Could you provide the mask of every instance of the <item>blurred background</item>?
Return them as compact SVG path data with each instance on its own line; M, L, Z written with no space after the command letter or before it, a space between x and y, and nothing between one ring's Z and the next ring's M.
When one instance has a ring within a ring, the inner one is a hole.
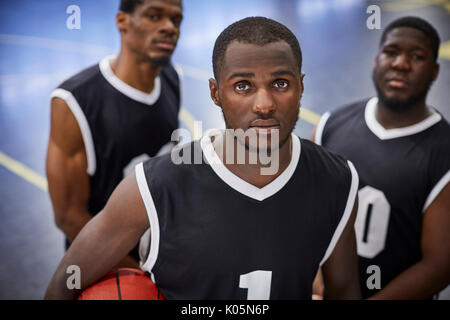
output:
M64 253L62 233L55 226L45 176L45 158L49 132L50 108L50 94L63 80L84 68L97 63L105 56L118 53L120 43L119 33L115 25L115 17L120 0L48 0L42 1L28 0L0 1L0 299L42 299L49 281ZM207 79L212 75L211 55L215 39L224 28L239 19L249 16L265 16L283 23L297 35L302 49L305 92L302 101L302 111L294 133L308 139L321 114L340 106L375 94L371 78L372 66L382 31L387 24L400 16L413 15L424 18L434 25L439 32L442 42L439 61L441 66L439 77L429 93L428 102L449 119L450 51L450 0L385 1L339 0L232 0L223 1L183 0L184 15L179 42L172 61L180 65L184 72L183 110L180 114L181 126L192 130L195 119L203 122L203 131L215 127L224 127L221 113L210 99ZM371 14L366 12L368 5L378 5L381 10L381 29L368 30L366 22ZM67 29L66 22L70 15L66 10L71 4L80 7L81 21L80 29ZM440 297L450 299L450 294L444 293Z

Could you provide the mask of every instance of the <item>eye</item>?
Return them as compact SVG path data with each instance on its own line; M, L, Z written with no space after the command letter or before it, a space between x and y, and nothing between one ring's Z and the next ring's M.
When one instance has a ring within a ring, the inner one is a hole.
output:
M391 49L385 49L383 52L385 55L391 57L396 55L396 51Z
M243 92L241 91L246 91L250 89L250 87L248 83L246 82L240 82L235 85L235 90L239 91Z
M413 60L420 61L426 60L425 59L425 57L423 55L417 54L413 54L412 56Z
M288 87L288 81L284 80L277 80L274 82L274 86L277 88L283 89Z
M149 14L148 17L151 21L155 21L154 22L159 20L160 19L160 15L156 14Z
M182 18L178 16L176 17L175 17L171 19L173 24L175 25L173 26L179 27L181 24Z

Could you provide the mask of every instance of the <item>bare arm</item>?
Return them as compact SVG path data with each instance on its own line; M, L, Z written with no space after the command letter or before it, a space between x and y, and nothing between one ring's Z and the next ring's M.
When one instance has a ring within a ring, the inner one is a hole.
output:
M80 128L75 117L64 100L57 98L53 98L51 104L51 130L47 153L46 168L50 195L54 211L56 225L62 230L71 243L81 230L88 222L92 217L87 208L90 191L89 175L87 173L87 160L85 148ZM126 254L116 267L132 267L137 268L140 264L132 257Z
M64 233L71 243L84 225L90 220L91 216L87 210L87 205L90 192L89 177L86 171L87 167L87 162L85 149L80 129L74 116L64 100L57 98L53 98L51 104L51 126L50 137L47 152L46 168L50 195L54 211L56 224Z
M135 176L134 173L125 178L114 191L104 209L93 218L89 222L81 231L60 263L48 287L45 299L75 299L83 289L97 281L115 266L137 243L142 235L149 228L149 224L145 207L139 192ZM69 275L65 272L70 265L79 266L81 274L81 290L69 290L65 284Z
M450 282L450 184L447 184L437 197L428 208L424 214L421 240L422 258L420 261L403 272L386 285L383 289L369 299L428 299L446 287Z
M328 299L361 299L361 293L359 284L358 261L356 247L356 239L354 229L354 225L358 207L358 200L356 199L348 222L337 244L329 258L322 266L322 272L324 284Z

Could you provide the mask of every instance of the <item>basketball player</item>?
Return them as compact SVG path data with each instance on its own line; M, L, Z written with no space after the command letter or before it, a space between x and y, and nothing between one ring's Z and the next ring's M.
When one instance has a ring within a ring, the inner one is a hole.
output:
M438 76L439 66L437 62L439 43L438 32L427 22L417 17L404 17L392 22L383 32L373 69L373 79L378 97L351 104L333 112L324 114L315 131L315 141L331 151L351 160L360 174L359 195L359 208L355 226L359 259L360 281L363 297L377 299L428 299L450 284L450 131L449 124L440 113L426 103L426 96L431 85ZM368 279L376 272L371 266L378 267L379 287L375 278Z
M116 18L116 24L121 34L121 49L117 57L105 57L99 64L89 67L62 83L51 95L51 130L47 154L47 173L49 188L57 226L63 231L67 239L66 247L72 242L84 225L103 208L112 192L126 174L127 168L133 169L135 164L142 160L156 155L171 139L172 132L178 128L178 113L180 105L180 76L169 61L176 45L179 35L182 12L180 0L122 0ZM129 257L125 255L119 266L126 267L138 267L138 256L136 247Z
M166 299L311 299L312 284L317 268L321 264L330 297L338 299L356 299L360 297L357 275L356 243L353 224L356 216L358 176L351 163L329 153L322 148L293 134L303 90L302 55L297 39L285 26L266 18L254 17L241 20L227 27L216 40L213 55L214 79L210 79L211 100L223 110L227 129L253 130L273 153L278 152L279 166L274 174L262 174L263 162L237 164L233 161L224 161L228 149L236 151L239 144L245 144L245 159L264 146L235 135L231 141L224 139L224 131L209 132L199 140L178 148L171 154L149 160L136 166L136 174L128 176L115 190L103 211L86 225L61 262L48 288L46 297L54 299L73 298L80 292L68 290L66 268L73 263L81 268L81 287L85 288L100 278L138 241L144 231L150 226L151 235L147 245L148 254L142 254L142 269L148 272ZM206 160L198 164L174 164L172 158L178 154L191 153L192 159L199 155Z

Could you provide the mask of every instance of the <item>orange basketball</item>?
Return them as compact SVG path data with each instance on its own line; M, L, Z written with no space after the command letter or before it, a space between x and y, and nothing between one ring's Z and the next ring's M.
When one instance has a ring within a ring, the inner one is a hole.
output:
M77 300L165 300L159 290L150 278L141 270L129 268L123 268L116 271L112 271L96 283L84 290Z

